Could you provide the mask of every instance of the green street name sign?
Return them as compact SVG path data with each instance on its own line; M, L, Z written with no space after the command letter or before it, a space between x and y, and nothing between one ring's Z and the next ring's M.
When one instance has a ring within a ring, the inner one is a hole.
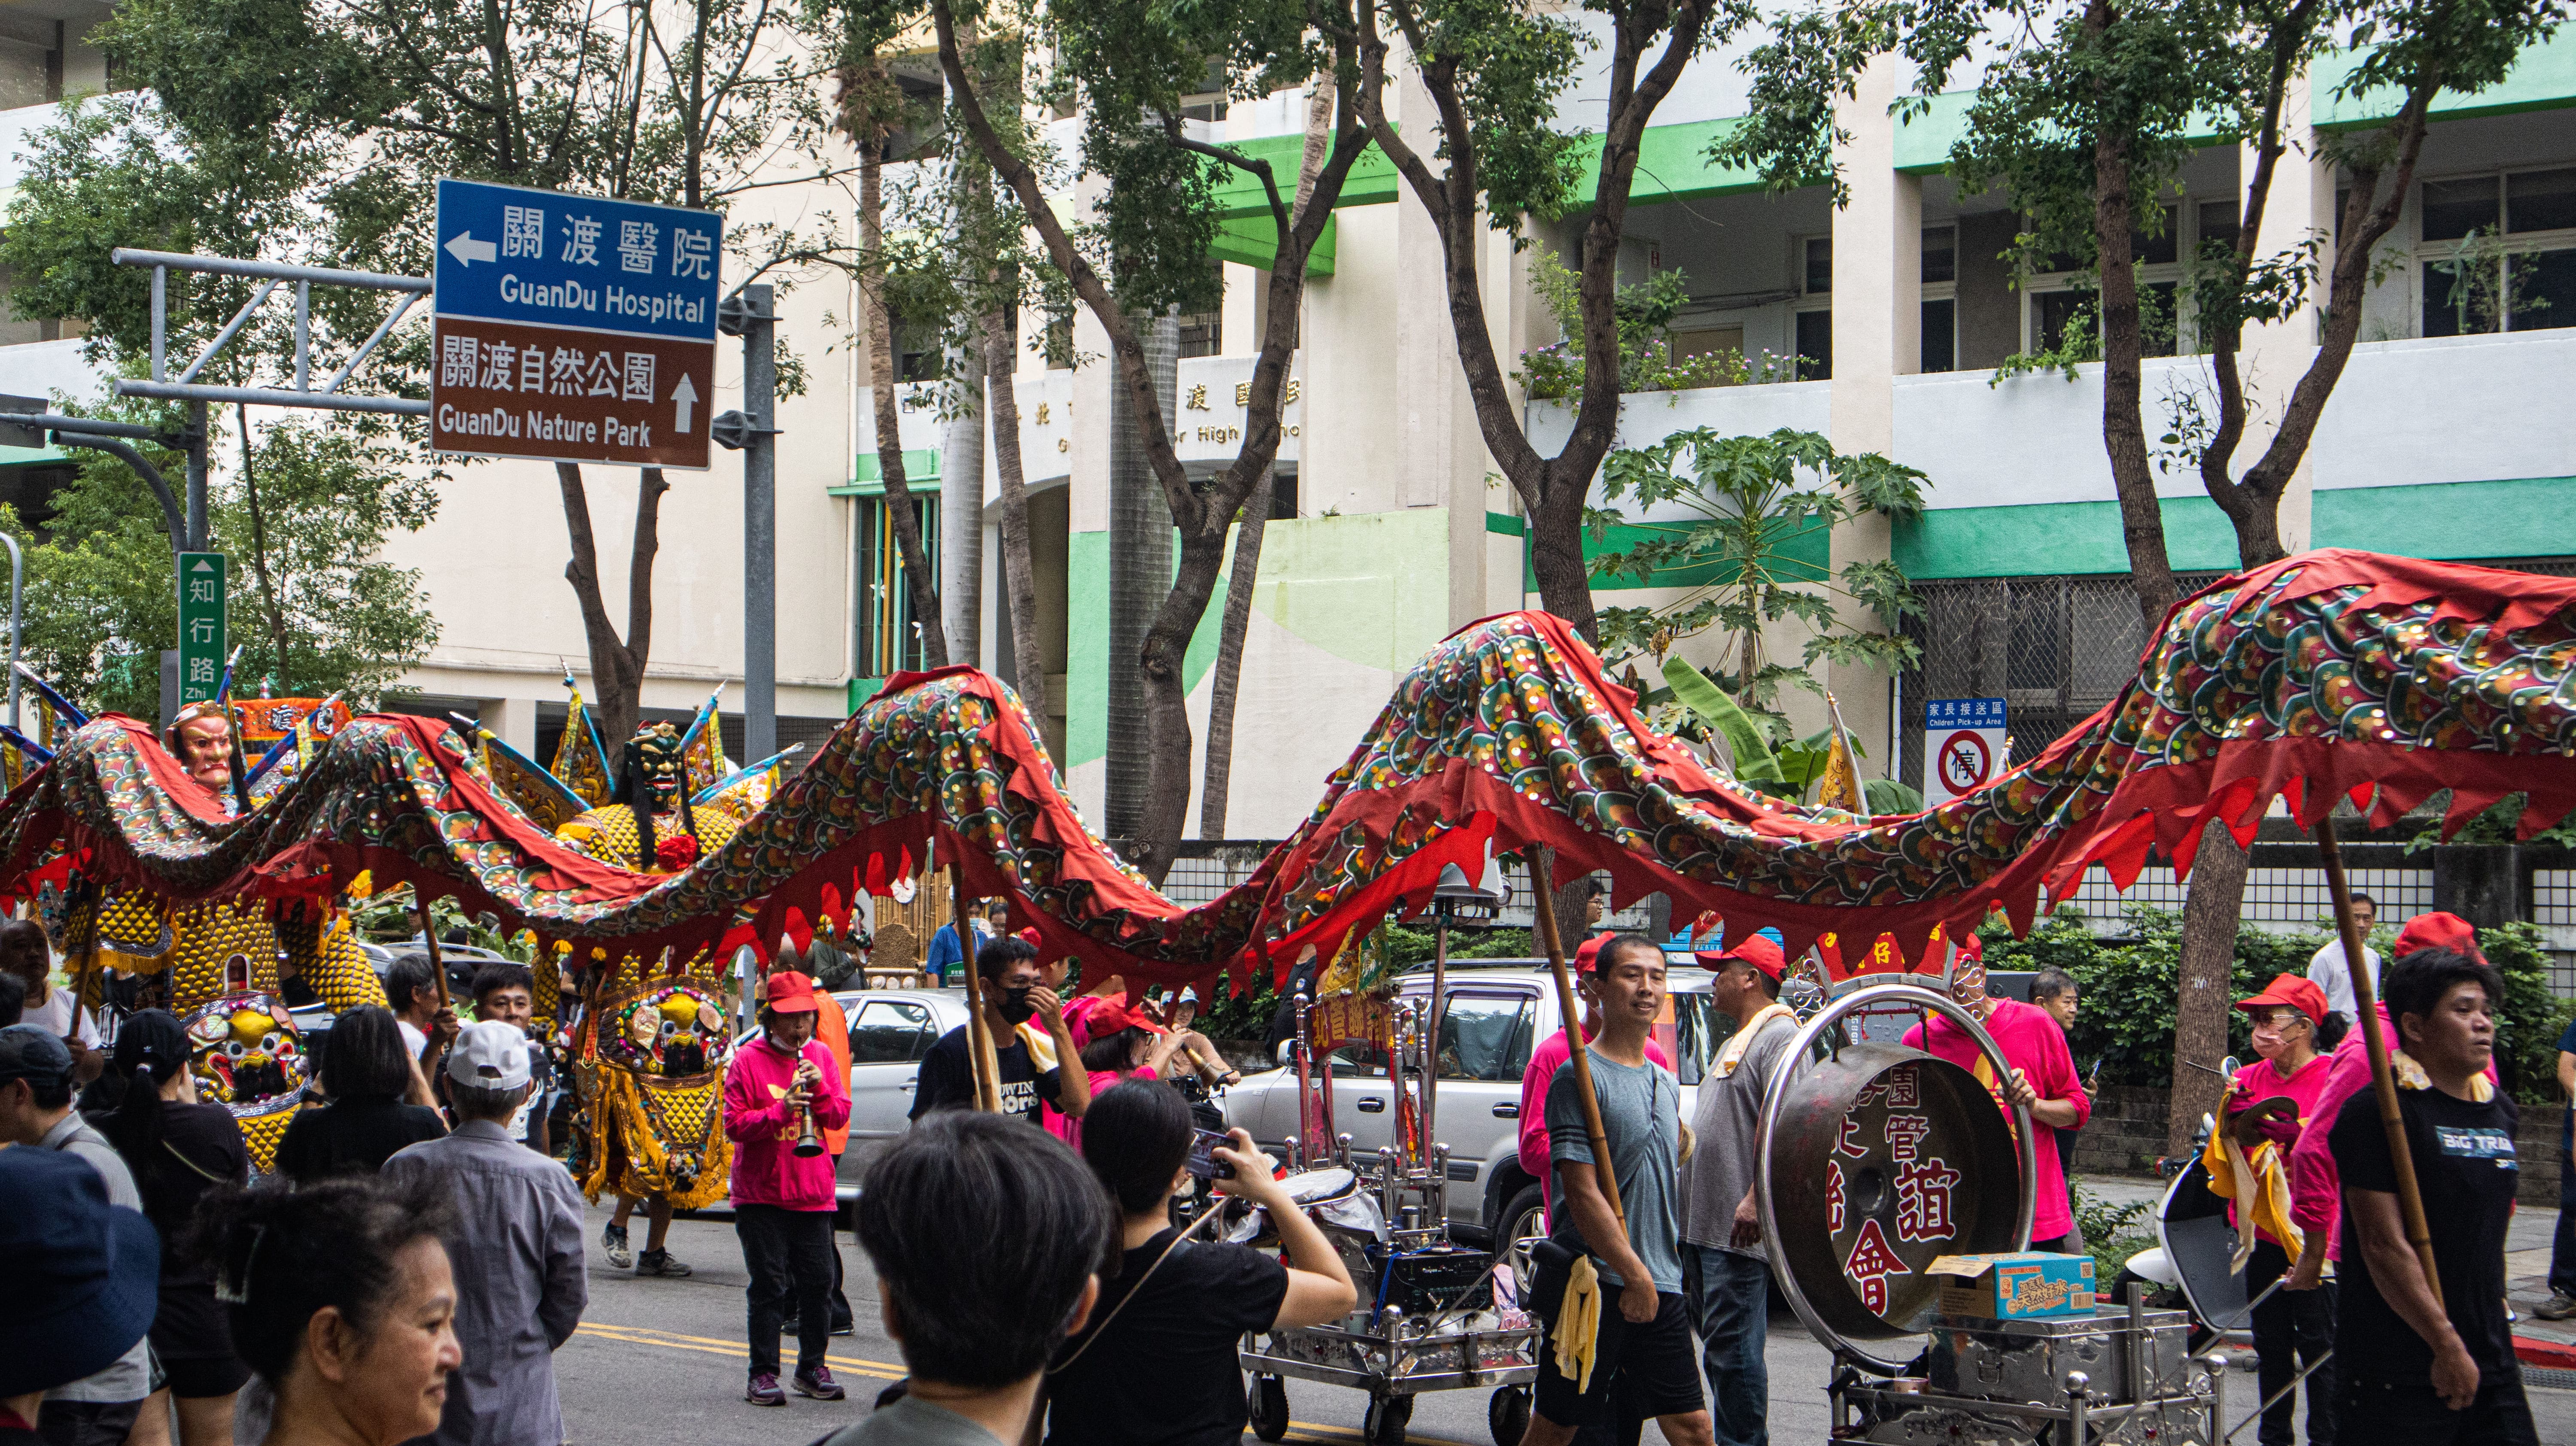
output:
M227 653L227 559L223 554L210 552L182 552L177 554L178 608L179 701L183 704L216 698Z

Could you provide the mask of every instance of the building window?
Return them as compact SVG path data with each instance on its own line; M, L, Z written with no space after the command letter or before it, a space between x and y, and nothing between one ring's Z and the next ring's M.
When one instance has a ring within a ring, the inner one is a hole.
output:
M858 497L856 676L878 678L925 665L923 645L913 611L890 506L882 496ZM923 552L935 570L940 548L938 497L915 491L911 498L921 526Z
M1183 359L1223 355L1223 330L1224 262L1212 260L1209 265L1214 277L1215 304L1209 310L1183 313L1179 316L1178 358Z
M2576 169L2561 168L2432 180L2421 186L2419 266L2422 335L2439 336L2576 327Z
M1798 360L1798 380L1826 380L1832 377L1832 313L1828 308L1795 312L1795 335Z
M1811 295L1829 294L1832 288L1832 240L1830 236L1805 238L1802 244L1802 291Z
M2152 231L2142 227L2133 233L2131 243L2140 312L2141 354L2148 357L2178 355L2186 333L2185 319L2180 314L2184 222L2190 213L2179 203L2161 206L2161 225ZM2091 333L2089 352L2099 356L2098 294L2089 268L2080 257L2059 254L2040 263L2042 270L2026 275L2021 286L2025 297L2025 350L2035 353L2059 350L2065 343L2068 327L2081 315Z
M1957 229L1953 225L1925 229L1922 233L1920 288L1920 371L1925 373L1948 372L1956 368L1956 329Z

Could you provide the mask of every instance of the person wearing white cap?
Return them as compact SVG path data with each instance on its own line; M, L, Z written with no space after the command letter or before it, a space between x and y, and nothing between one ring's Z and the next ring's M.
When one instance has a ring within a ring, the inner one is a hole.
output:
M587 1302L580 1195L563 1167L514 1141L505 1126L532 1089L532 1060L526 1036L516 1025L487 1020L463 1026L445 1062L449 1094L460 1123L446 1138L409 1146L386 1161L382 1173L395 1179L444 1181L454 1192L460 1226L450 1244L458 1296L455 1329L464 1349L464 1365L452 1375L435 1442L440 1446L556 1446L566 1437L551 1361L552 1352L574 1333Z

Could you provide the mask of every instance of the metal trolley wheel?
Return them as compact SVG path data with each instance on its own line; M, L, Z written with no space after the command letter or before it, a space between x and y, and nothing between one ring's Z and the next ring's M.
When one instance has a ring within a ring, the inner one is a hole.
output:
M1528 1429L1533 1407L1531 1389L1526 1387L1505 1387L1495 1391L1489 1400L1488 1423L1495 1446L1519 1446Z
M1255 1435L1264 1442L1277 1442L1285 1438L1290 1423L1288 1405L1282 1377L1255 1373L1250 1379L1248 1402L1250 1421Z
M1411 1395L1372 1395L1364 1414L1362 1433L1363 1440L1371 1446L1402 1446L1415 1401Z
M1965 1029L2001 1079L2012 1068L1993 1040L1967 1010L1943 994L1914 985L1891 985L1861 989L1837 999L1802 1027L1767 1086L1756 1148L1758 1205L1765 1249L1780 1287L1809 1333L1842 1358L1879 1375L1897 1375L1915 1354L1910 1344L1893 1357L1876 1354L1856 1341L1850 1318L1855 1310L1880 1321L1855 1299L1852 1310L1822 1310L1803 1285L1778 1227L1772 1150L1790 1097L1793 1076L1842 1020L1862 1008L1906 1005L1941 1014ZM2009 1249L2025 1249L2036 1204L2036 1171L2030 1150L2015 1148L2020 1187ZM2026 1108L2013 1108L2016 1141L2030 1140L2033 1123ZM1914 1333L1890 1326L1875 1338L1910 1341ZM1963 1074L1956 1066L1940 1062L1945 1070ZM1934 1058L1908 1050L1910 1058ZM1842 1317L1842 1329L1830 1317ZM1884 1046L1849 1046L1877 1050Z

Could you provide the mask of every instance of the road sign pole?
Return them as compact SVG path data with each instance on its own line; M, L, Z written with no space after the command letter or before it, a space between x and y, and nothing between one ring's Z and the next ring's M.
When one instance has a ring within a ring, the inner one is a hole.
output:
M186 488L187 528L186 551L201 552L207 550L209 543L207 425L207 407L204 401L192 401L187 404Z
M742 288L742 335L744 351L744 402L750 427L744 454L745 748L748 759L767 758L776 752L775 442L774 424L775 376L773 288L765 283Z

